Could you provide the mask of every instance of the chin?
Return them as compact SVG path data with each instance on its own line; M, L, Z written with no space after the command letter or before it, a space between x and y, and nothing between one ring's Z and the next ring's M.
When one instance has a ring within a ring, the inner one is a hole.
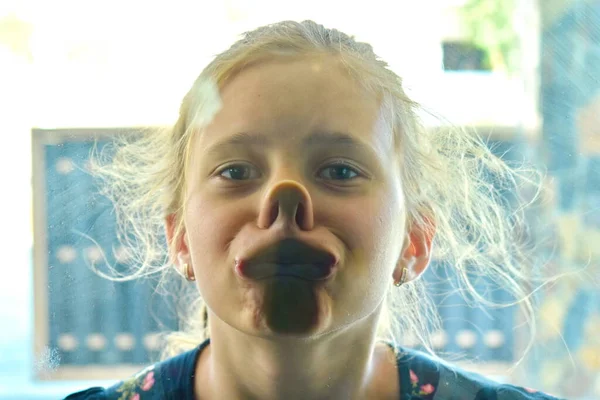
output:
M279 277L264 281L253 289L254 293L250 297L253 303L250 307L252 314L251 318L252 330L261 335L281 337L297 337L302 338L321 334L330 328L332 312L331 307L331 300L323 284L305 281L301 279L285 277Z

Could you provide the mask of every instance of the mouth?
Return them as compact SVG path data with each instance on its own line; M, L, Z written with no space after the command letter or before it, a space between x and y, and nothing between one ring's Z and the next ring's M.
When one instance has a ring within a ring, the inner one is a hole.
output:
M236 259L235 272L244 279L263 280L271 278L288 277L311 281L324 281L331 277L337 263L336 257L326 250L312 246L302 241L295 239L284 239L272 245L262 249L246 258Z

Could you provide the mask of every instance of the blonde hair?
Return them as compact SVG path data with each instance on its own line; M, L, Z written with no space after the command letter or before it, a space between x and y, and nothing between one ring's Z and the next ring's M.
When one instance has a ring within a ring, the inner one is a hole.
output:
M252 64L274 58L332 55L339 58L349 73L366 89L378 95L388 112L397 150L402 160L400 171L406 202L406 230L416 223L424 229L435 229L433 249L439 267L451 268L460 281L459 291L470 293L475 300L488 306L506 307L518 304L535 332L530 283L534 277L523 206L529 203L522 201L515 206L508 205L502 191L511 191L518 196L525 184L537 198L541 174L534 169L510 166L492 153L484 141L477 134L459 128L425 129L417 115L421 108L404 93L402 81L373 51L372 47L334 29L328 29L311 21L284 21L248 32L230 48L217 56L203 71L183 100L178 120L172 129L151 130L138 135L123 137L116 143L109 163L94 162L94 174L100 178L104 194L114 202L121 240L133 252L135 268L130 274L113 275L113 279L132 279L158 273L164 282L174 282L164 234L165 216L173 214L177 222L176 237L182 233L182 212L185 205L185 174L193 131L189 122L207 103L200 86L213 81L220 90L236 73ZM424 347L432 352L431 333L440 328L438 315L422 279L410 282L399 289L393 287L391 280L378 331L379 338L399 344L406 335L417 338ZM178 298L185 309L179 309L182 328L168 337L163 357L189 349L207 338L206 310L194 285L186 284L185 295ZM515 300L505 304L491 302L475 290L474 277L488 276L513 295Z

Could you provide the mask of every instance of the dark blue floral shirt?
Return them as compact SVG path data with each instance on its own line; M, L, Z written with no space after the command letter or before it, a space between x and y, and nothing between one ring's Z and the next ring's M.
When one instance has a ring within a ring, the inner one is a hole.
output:
M558 398L532 389L497 383L483 376L441 363L435 361L422 352L405 348L397 348L396 352L400 387L399 400L554 400ZM194 400L194 376L196 361L201 351L210 343L208 339L195 349L148 367L132 377L120 382L109 388L94 387L68 396L65 400Z

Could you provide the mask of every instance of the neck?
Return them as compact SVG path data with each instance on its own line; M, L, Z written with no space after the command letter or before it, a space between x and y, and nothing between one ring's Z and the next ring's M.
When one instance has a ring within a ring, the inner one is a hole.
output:
M385 346L375 346L374 321L366 321L373 316L361 321L362 327L353 327L352 333L347 331L313 339L285 338L263 338L246 335L228 326L221 326L215 317L211 322L211 343L202 353L196 368L196 398L200 400L222 398L241 400L259 399L264 400L329 399L347 399L354 400L380 398L379 392L387 385L396 398L398 393L395 363L390 356L391 350Z

